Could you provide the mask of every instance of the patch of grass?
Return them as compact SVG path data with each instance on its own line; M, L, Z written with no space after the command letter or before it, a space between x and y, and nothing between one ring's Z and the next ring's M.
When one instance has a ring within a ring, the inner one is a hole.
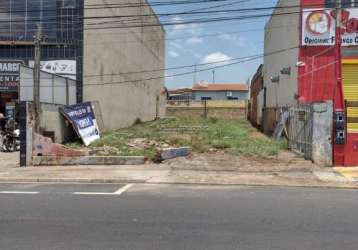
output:
M261 134L245 120L226 120L218 118L211 118L207 119L199 118L168 118L151 122L137 123L131 127L108 133L103 134L101 139L92 144L90 147L95 148L108 146L116 149L115 154L132 156L143 155L152 160L155 155L156 149L155 145L148 146L143 148L132 147L128 146L129 142L134 139L141 138L151 141L177 147L186 146L191 147L193 151L201 153L209 151L210 148L226 151L235 154L241 154L253 156L264 157L275 156L280 150L288 148L284 140L275 141ZM67 145L71 147L80 147L81 145L78 141Z

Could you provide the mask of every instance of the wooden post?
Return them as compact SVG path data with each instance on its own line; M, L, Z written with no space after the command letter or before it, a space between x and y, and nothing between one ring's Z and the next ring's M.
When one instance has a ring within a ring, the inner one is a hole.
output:
M207 119L207 112L208 114L207 109L207 101L205 98L204 103L204 118Z

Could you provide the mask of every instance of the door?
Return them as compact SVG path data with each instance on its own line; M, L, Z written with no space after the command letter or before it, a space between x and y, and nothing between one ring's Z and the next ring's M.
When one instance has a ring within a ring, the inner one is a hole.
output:
M348 59L350 60L343 60L342 72L344 97L346 103L347 125L347 143L345 149L345 165L350 166L358 166L358 60Z
M347 122L347 133L358 133L358 60L345 60L343 63L342 73L343 79L344 98L346 102Z

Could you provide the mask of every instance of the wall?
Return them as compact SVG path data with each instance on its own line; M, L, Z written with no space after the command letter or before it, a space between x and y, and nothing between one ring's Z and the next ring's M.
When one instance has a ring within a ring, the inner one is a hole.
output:
M300 8L284 8L286 6L299 6L300 0L287 1L285 0L280 0L276 6L283 7L275 10L273 15L266 25L265 30L265 39L264 52L265 52L263 73L264 77L264 84L267 89L267 107L277 107L288 105L296 104L295 94L298 95L297 78L297 69L296 64L298 60L299 50L298 46L300 39L300 13L299 15ZM284 67L291 67L291 75L281 75L279 71ZM280 75L280 79L279 83L272 83L270 77ZM298 14L278 15L281 13L293 13L291 12ZM285 51L278 53L275 52L283 50Z
M211 97L213 101L214 100L228 100L227 93L228 91L217 92L211 91L195 91L193 92L194 98L194 100L201 100L202 97ZM232 97L236 97L240 100L248 100L248 92L231 91L229 92L232 92Z
M333 162L332 153L332 141L333 119L332 120L333 105L331 101L323 103L317 103L313 104L313 108L314 114L313 112L312 145L312 160L317 164L323 166L332 166Z
M74 138L75 134L70 124L65 122L65 120L63 116L59 111L61 105L47 104L43 104L45 103L41 104L41 123L40 127L42 131L53 133L54 137L54 142L58 143L62 143L70 140Z
M208 108L206 112L207 117L209 118L211 117L227 119L245 119L246 117L246 108ZM176 107L170 106L172 107L167 107L166 112L166 116L171 117L204 117L205 112L204 108L182 107Z
M241 100L207 100L206 103L206 107L211 108L246 108L247 104L247 101ZM204 108L206 102L202 101L181 101L169 100L167 103L167 107L172 107L177 108L181 107L186 108L184 107L199 108Z
M147 15L134 22L136 27L128 27L128 20L121 23L101 25L95 23L113 21L118 19L85 19L85 27L98 28L102 29L84 29L84 63L83 67L84 101L98 100L102 109L105 130L113 130L132 125L138 117L143 121L152 120L158 115L163 116L165 112L165 101L166 97L162 90L164 86L164 71L159 69L165 69L165 34L162 26L157 26L158 22L151 9L144 0L85 0L85 18L96 16L106 16ZM89 4L122 4L144 4L140 7L136 8L88 9ZM143 80L150 78L159 78L151 80ZM131 73L127 72L142 72L140 73Z
M168 101L166 108L166 116L189 117L205 117L205 113L207 117L212 117L228 119L241 119L245 118L247 109L247 101L239 100L227 100L223 101L211 100L207 100L205 106L205 102L200 101L182 102Z
M256 73L251 82L250 93L250 119L251 123L255 126L259 126L258 119L258 96L263 87L263 80L262 69L263 65L261 65L258 69Z

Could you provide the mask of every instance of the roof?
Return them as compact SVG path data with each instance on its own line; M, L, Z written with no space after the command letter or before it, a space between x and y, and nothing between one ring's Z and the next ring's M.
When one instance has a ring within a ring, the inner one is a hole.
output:
M241 91L248 92L249 90L249 88L247 84L195 84L193 87L193 91L208 91L212 92L219 91Z
M190 88L183 88L179 89L174 89L168 90L168 93L173 94L180 94L191 93L192 91L192 89Z

